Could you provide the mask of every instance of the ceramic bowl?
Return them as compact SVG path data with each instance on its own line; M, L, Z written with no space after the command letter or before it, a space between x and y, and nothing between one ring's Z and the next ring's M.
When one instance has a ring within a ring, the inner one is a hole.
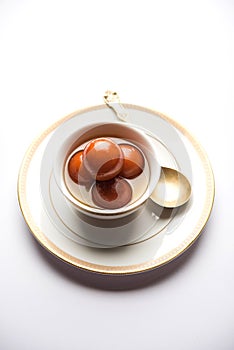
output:
M53 168L54 176L58 187L61 191L67 201L71 204L78 214L91 218L103 220L116 219L122 218L135 213L140 210L152 193L159 179L161 170L160 166L157 160L157 155L153 146L148 136L143 132L139 130L133 125L120 122L116 122L112 123L91 123L83 127L70 132L66 139L62 144L58 146L57 154L54 161ZM67 180L67 175L66 175L69 156L77 150L82 145L91 140L100 137L106 137L120 139L133 144L142 151L147 162L148 170L147 177L148 175L147 185L141 196L134 201L118 209L105 209L96 207L79 200L74 194L76 184L69 186Z

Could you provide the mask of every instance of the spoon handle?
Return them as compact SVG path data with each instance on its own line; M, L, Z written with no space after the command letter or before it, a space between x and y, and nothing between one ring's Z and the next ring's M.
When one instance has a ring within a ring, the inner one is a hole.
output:
M117 93L118 92L114 92L107 90L109 91L106 91L104 96L104 100L108 107L112 108L116 114L118 118L122 121L127 122L129 121L129 116L126 110L122 104L120 103L120 99Z
M117 92L113 92L109 90L107 90L104 95L104 97L103 97L106 104L109 108L113 109L117 117L122 121L126 122L130 122L130 117L126 109L120 102L120 98ZM143 131L149 136L155 138L155 135L147 129L144 128L138 125L136 126ZM161 140L157 140L160 142L164 145L162 141Z

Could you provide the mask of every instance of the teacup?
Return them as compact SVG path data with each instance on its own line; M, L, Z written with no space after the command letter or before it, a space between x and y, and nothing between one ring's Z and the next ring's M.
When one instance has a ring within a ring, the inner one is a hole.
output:
M78 213L86 220L99 219L100 220L118 219L129 216L129 219L134 213L134 217L139 210L143 207L155 188L160 176L161 168L157 160L157 154L148 136L143 132L138 130L136 126L129 124L121 122L106 123L92 123L88 124L84 127L75 129L58 148L57 154L53 165L54 175L58 188L60 189L66 199ZM116 209L102 208L86 203L77 196L75 194L77 184L69 183L67 172L68 161L70 156L83 145L94 139L102 137L120 140L135 146L141 151L145 158L147 165L147 183L141 194L128 204Z

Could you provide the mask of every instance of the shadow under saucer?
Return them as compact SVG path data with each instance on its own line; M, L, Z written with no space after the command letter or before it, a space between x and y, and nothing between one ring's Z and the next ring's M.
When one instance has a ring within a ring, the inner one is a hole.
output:
M49 267L53 269L56 273L61 275L65 278L77 284L81 284L87 287L110 291L120 291L144 288L154 284L163 282L163 280L171 277L185 267L189 262L199 251L200 242L204 239L202 234L194 243L194 244L181 255L172 261L164 265L154 269L140 273L118 275L97 273L77 268L63 261L52 255L45 249L33 238L32 239L33 244ZM209 224L203 229L203 233L209 229Z

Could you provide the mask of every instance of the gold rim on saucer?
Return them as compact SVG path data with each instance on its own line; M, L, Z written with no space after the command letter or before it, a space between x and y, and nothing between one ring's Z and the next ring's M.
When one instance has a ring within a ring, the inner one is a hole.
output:
M23 216L33 235L43 247L60 259L76 267L93 272L104 274L124 275L129 274L140 273L157 268L171 261L179 256L193 244L196 239L200 236L201 232L208 220L213 206L215 188L213 172L207 156L202 147L188 131L178 123L162 113L146 108L130 104L124 104L124 108L132 108L155 115L160 117L176 128L190 141L197 153L203 166L206 177L206 185L207 191L203 210L195 226L185 240L181 242L178 246L159 258L150 260L142 263L124 266L108 266L91 263L77 258L67 253L53 243L42 231L35 223L28 204L26 193L27 179L27 175L30 163L37 149L46 137L65 121L75 116L80 115L86 112L95 110L105 108L105 105L94 106L76 111L63 118L56 122L43 132L29 147L25 155L20 168L18 179L18 197L19 203Z

